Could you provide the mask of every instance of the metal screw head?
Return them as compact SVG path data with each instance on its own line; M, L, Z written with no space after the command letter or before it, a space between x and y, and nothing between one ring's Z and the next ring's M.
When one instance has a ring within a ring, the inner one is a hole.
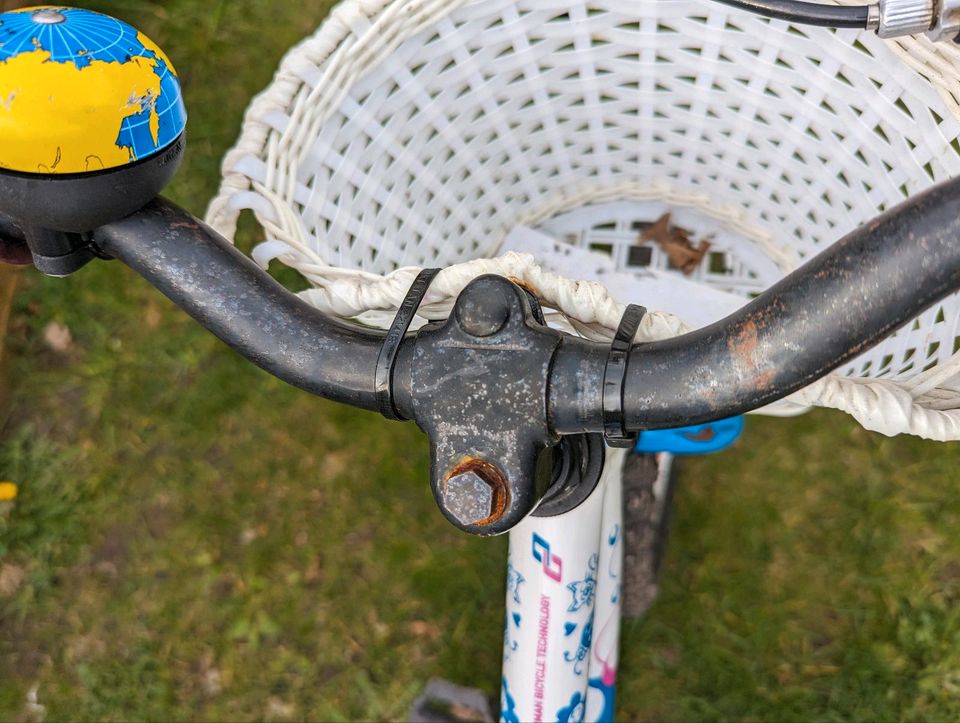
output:
M465 457L446 476L441 489L442 504L445 511L457 521L462 527L481 526L494 522L502 516L506 508L509 495L507 481L503 473L495 465L474 457Z
M66 17L63 13L51 8L45 8L34 11L31 17L32 21L39 24L58 24L66 21Z
M489 337L502 329L510 317L511 309L509 299L502 294L499 289L490 289L482 280L465 289L458 300L456 306L456 317L462 329L473 336L478 337Z

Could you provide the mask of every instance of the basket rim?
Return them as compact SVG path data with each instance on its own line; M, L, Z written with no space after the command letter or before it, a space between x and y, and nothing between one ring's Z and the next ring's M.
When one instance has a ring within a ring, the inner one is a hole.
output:
M271 152L268 143L276 129L263 121L273 111L286 112L307 81L303 77L306 72L322 70L326 80L337 80L337 98L324 98L325 104L335 109L348 90L412 35L462 6L480 0L344 0L336 4L315 31L290 48L281 60L271 82L252 99L244 115L240 133L234 146L225 155L221 165L222 182L206 213L207 222L232 242L239 212L229 206L230 197L253 188L251 181L236 169L237 163L246 156L260 157ZM883 41L904 64L924 81L934 86L948 110L960 120L960 45L933 42L923 35L902 37ZM291 131L288 126L279 142L290 146ZM860 0L827 0L839 4L855 4Z

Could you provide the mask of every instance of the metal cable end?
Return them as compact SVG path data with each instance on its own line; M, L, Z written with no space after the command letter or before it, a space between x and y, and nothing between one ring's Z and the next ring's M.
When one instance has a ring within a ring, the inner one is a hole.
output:
M931 29L934 24L934 15L935 9L933 0L879 0L879 23L877 29L878 36L882 38L891 38L922 33Z
M932 41L957 41L960 34L960 0L938 0L933 27L925 35Z

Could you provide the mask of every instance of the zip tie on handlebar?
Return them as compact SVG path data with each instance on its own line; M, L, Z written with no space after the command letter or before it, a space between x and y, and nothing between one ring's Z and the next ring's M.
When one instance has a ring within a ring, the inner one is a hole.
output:
M405 419L397 412L393 397L393 371L401 343L431 283L441 269L435 268L428 268L420 271L408 290L386 335L378 356L375 372L375 395L380 413L388 419L395 420Z
M603 377L602 397L604 436L606 443L612 447L632 447L636 441L637 433L627 433L625 427L623 391L628 362L629 352L641 320L647 311L644 307L630 303L626 308L617 329L609 351Z

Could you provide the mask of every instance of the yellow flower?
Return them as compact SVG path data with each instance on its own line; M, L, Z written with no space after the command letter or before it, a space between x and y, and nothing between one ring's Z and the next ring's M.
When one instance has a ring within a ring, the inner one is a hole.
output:
M15 483L7 481L2 481L0 484L0 502L11 501L17 497L18 491L18 487Z

